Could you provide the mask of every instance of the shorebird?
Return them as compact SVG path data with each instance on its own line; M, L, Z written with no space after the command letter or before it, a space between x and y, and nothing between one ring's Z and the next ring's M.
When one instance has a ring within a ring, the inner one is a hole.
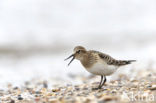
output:
M65 59L66 60L70 59L71 58L72 58L68 65L69 66L72 62L75 59L79 60L86 70L91 73L95 75L99 75L101 76L101 80L97 89L101 89L104 84L105 84L106 80L106 76L108 76L114 73L119 67L130 64L133 62L137 61L135 60L117 60L106 54L98 51L93 50L89 50L87 51L84 47L80 46L76 46L73 51L75 52L72 55Z

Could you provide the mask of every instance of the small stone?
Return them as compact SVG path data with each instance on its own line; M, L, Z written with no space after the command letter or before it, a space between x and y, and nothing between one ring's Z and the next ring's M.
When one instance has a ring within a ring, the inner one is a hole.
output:
M156 90L156 85L154 85L149 89L152 90Z
M17 87L12 88L15 90L20 89Z
M77 87L76 88L75 86L75 90L78 91L81 89Z
M138 82L138 80L132 79L132 80L129 81L133 82Z
M51 99L50 98L49 103L58 103L58 100L54 99Z
M12 84L9 83L7 86L8 88L12 88Z
M96 98L101 98L103 94L102 93L98 93L96 94L95 95Z
M46 88L42 88L41 91L42 94L46 94L47 93L47 89Z
M22 95L18 95L18 100L22 100L24 99L20 96Z
M83 90L88 90L90 88L84 87Z
M31 82L27 81L25 83L26 87L28 85L30 85L30 83Z
M36 97L35 100L37 102L41 101L40 100L40 97Z
M23 100L23 98L22 97L18 97L18 100Z
M15 103L15 101L13 100L11 100L10 103Z
M104 96L101 101L100 103L102 103L102 101L105 102L115 100L117 100L117 98L113 96Z
M88 98L85 100L85 103L91 103L92 100Z
M36 91L35 94L41 94L41 92L40 91Z
M151 73L147 75L150 77L153 75Z
M56 88L58 89L52 89L52 92L56 92L60 91L60 88Z
M117 93L117 91L116 90L112 90L111 93Z
M46 88L48 88L48 84L47 81L44 81L43 83L43 87Z

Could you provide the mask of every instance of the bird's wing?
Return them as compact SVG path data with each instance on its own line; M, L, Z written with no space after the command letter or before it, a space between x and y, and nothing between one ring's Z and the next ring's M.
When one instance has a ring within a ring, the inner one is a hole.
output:
M110 55L97 51L93 51L92 49L92 52L97 53L98 53L99 57L105 61L108 65L122 66L124 65L131 64L131 62L135 62L137 60L117 60L110 56Z

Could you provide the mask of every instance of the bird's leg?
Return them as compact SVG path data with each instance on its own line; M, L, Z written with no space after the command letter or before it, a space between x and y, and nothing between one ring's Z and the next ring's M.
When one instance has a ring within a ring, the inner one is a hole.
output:
M98 88L92 88L92 90L96 90L101 89L102 85L103 77L101 74L101 80L99 84Z
M105 84L106 80L106 77L104 75L104 79L102 85L101 83L101 87Z
M99 84L98 88L99 90L102 86L103 76L101 74L101 80Z

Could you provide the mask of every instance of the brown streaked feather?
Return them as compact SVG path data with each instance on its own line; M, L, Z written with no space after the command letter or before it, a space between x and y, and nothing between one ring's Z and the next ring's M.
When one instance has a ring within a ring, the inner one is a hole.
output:
M111 64L115 62L116 62L116 60L110 56L101 52L92 50L90 50L90 52L98 54L99 57L104 60L107 64Z
M131 63L137 61L135 60L115 60L119 62L118 63L117 65L121 66L131 64Z
M96 53L100 56L99 57L103 59L108 65L112 65L121 66L131 64L131 62L135 62L137 60L117 60L106 54L102 53L98 51L91 50L91 52Z
M82 65L87 68L90 68L93 64L94 66L94 62L95 64L98 60L98 58L99 58L97 53L94 53L90 51L87 51L87 54L86 54L84 59L82 60L80 60Z

